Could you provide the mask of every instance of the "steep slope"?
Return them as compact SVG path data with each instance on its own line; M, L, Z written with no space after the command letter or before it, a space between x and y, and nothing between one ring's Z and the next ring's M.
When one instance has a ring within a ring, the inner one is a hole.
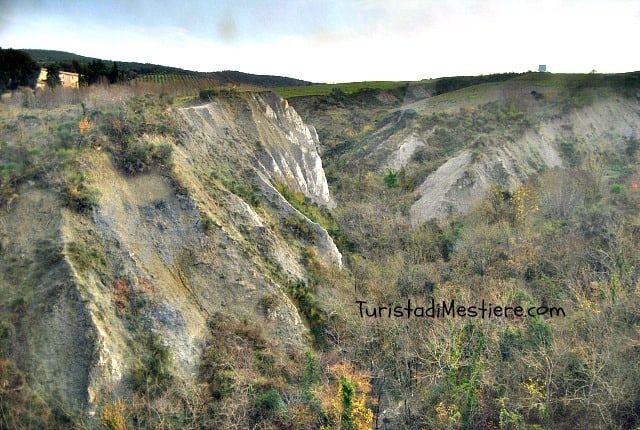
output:
M635 92L636 75L588 76L528 74L503 82L481 84L435 96L425 94L417 100L415 93L408 90L405 102L391 102L384 111L379 106L363 109L357 95L346 97L337 105L303 99L291 102L301 107L307 121L318 126L321 135L332 135L342 128L343 134L324 156L332 175L341 178L339 171L346 165L377 173L381 179L385 171L401 172L400 186L415 193L415 201L409 209L411 222L416 226L431 218L441 218L453 213L465 213L494 185L499 184L513 191L534 174L556 167L578 167L594 157L611 161L624 153L629 142L640 137L640 103Z
M485 147L473 150L465 149L444 163L418 187L420 198L411 206L411 219L415 224L434 217L441 217L454 212L467 212L474 203L475 198L480 197L494 184L501 184L513 190L533 174L554 167L569 166L580 161L571 158L579 156L582 161L590 157L624 153L627 140L640 138L640 103L632 100L608 99L580 109L557 119L545 119L515 139L503 141L489 133L487 137L491 143Z
M65 222L59 199L50 193L32 185L21 187L20 197L9 212L2 215L1 234L2 244L0 284L2 293L2 318L4 323L3 346L28 374L34 375L34 385L56 398L63 399L69 406L87 403L90 372L97 357L96 333L80 280L76 276L73 263L65 253L62 239Z
M99 147L81 152L77 167L90 176L91 186L100 192L91 211L85 214L73 210L46 175L20 184L1 215L0 310L7 323L3 330L1 349L17 362L43 397L67 411L95 410L111 396L127 397L133 387L144 384L154 357L167 351L169 359L153 378L164 376L164 368L187 385L197 383L203 353L214 322L256 326L281 354L300 354L312 345L307 323L288 294L290 283L305 282L309 274L301 256L303 249L316 255L320 264L339 271L343 258L325 229L295 209L277 190L278 185L303 193L310 200L329 207L333 204L316 147L318 142L314 129L307 127L287 102L269 93L238 95L164 113L175 133L158 133L148 126L134 139L145 148L173 147L172 164L133 175L123 172L117 158ZM96 117L110 134L103 136L96 126L93 135L105 145L122 135L129 117ZM21 145L13 133L3 135L10 147ZM41 124L57 120L52 114Z
M288 105L287 101L270 92L261 94L249 94L243 102L232 109L218 101L202 106L182 110L187 122L207 139L223 142L238 138L252 141L260 147L261 153L259 157L265 174L272 180L285 182L293 188L306 194L319 204L333 206L317 149L319 145L318 137L315 129L304 124L298 114ZM191 146L190 151L200 150Z

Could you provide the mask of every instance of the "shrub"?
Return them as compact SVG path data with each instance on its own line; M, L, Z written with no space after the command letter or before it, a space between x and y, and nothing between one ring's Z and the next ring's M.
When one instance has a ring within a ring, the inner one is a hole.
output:
M544 98L544 94L538 92L534 90L532 91L531 92L531 96L537 101L541 100Z
M106 260L103 251L96 247L84 245L74 242L68 243L64 252L73 262L75 262L80 270L97 269L104 267Z
M4 356L9 350L9 347L12 341L15 334L15 327L11 322L7 320L8 321L0 321L0 356Z
M369 376L365 373L356 370L348 364L338 364L329 367L333 381L329 384L324 384L317 389L314 394L323 410L328 426L321 427L321 429L336 428L355 430L372 428L374 416L373 412L367 405L370 401L371 384Z
M628 157L632 157L637 153L640 148L640 141L634 137L630 137L626 139L626 141L627 145L625 149L625 152Z
M391 170L387 170L384 174L384 181L388 188L392 188L396 186L397 184L398 177L398 173L395 171Z
M172 377L169 371L170 357L170 351L168 347L164 345L157 335L151 333L146 340L146 350L141 363L132 373L131 378L132 384L135 390L140 393L151 397L155 397L164 392L171 382Z
M273 310L280 306L282 304L281 299L279 295L275 293L262 297L259 301L260 308L264 311L265 315L267 315Z
M121 400L117 400L112 403L107 403L104 405L100 414L100 423L105 427L112 430L126 430L126 421L124 415L126 408L124 402Z
M199 95L200 100L207 101L211 101L211 100L219 95L219 91L212 89L202 89L204 90L200 90Z
M279 418L279 417L286 409L283 401L279 393L275 389L271 388L257 394L253 402L252 409L252 417L254 422L258 423Z
M552 331L551 327L547 321L538 316L528 319L527 334L530 341L532 345L547 347L549 346L552 338Z
M76 133L79 132L78 125L75 121L70 121L59 124L57 128L57 148L68 149L74 147L77 143L77 137Z
M67 206L80 213L87 213L89 212L98 205L100 193L98 189L87 186L87 179L83 172L76 171L68 175L66 179L66 183L64 187L64 193Z
M318 355L308 349L305 353L304 372L302 380L302 385L306 388L310 388L315 384L320 381L320 365Z
M618 184L613 184L610 190L612 194L623 194L626 189L624 185Z
M519 328L515 327L511 325L507 325L500 331L500 337L499 341L500 353L503 360L509 360L514 357L513 352L521 350L522 338L522 334Z
M295 208L311 220L317 223L327 231L341 252L349 252L355 250L355 244L349 239L344 231L338 224L332 214L327 208L320 206L313 202L301 192L295 191L285 184L279 182L275 184L276 190ZM308 226L302 230L307 230Z
M0 359L0 428L7 429L55 428L54 418L48 405L38 396L31 389L27 383L27 379L12 360L4 359Z
M208 233L212 230L215 225L213 219L206 214L201 214L200 219L200 224L202 228L203 232Z
M155 167L169 166L172 154L172 146L169 144L157 144L146 142L135 142L126 145L118 156L120 164L125 171L130 174L142 173L150 170Z
M235 178L212 174L213 177L218 177L222 183L229 191L242 199L253 207L256 208L260 207L261 203L260 196L251 188L240 182Z
M314 338L316 345L321 346L325 345L326 341L325 337L325 333L327 329L328 319L326 312L315 298L307 284L302 281L298 281L289 285L289 291L299 310L305 318L310 326L310 330Z
M311 224L308 220L303 218L298 215L292 215L285 218L284 223L284 227L290 232L297 238L312 241L310 242L315 242L317 239L316 233Z
M155 157L160 165L166 166L169 165L171 160L173 149L172 145L167 143L156 145L155 150Z

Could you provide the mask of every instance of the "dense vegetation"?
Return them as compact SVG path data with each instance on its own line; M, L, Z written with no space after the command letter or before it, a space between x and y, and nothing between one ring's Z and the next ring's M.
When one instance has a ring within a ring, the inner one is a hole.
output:
M435 94L438 95L457 90L479 84L485 83L506 81L520 75L516 73L504 73L502 74L497 74L477 76L468 76L446 77L438 79L435 86Z
M6 90L15 90L19 87L28 87L35 88L36 82L40 69L37 63L27 54L21 51L10 49L4 49L0 48L0 95Z
M512 429L561 428L637 428L640 424L640 368L637 363L640 273L639 245L640 217L638 138L610 137L619 143L620 152L602 153L596 162L586 154L583 142L569 134L558 145L569 168L543 171L511 190L496 183L469 213L427 222L417 227L408 223L407 208L413 201L412 193L431 171L465 147L480 155L496 139L512 140L557 111L570 112L614 93L637 97L637 74L600 77L522 76L516 79L535 80L543 88L553 88L554 98L532 97L532 108L511 99L445 113L400 115L383 111L362 111L354 97L343 98L341 106L315 111L308 102L298 105L322 135L329 137L323 159L332 191L340 206L332 214L358 248L348 256L356 300L366 301L369 313L376 307L406 306L409 299L415 306L454 301L465 306L485 304L531 307L562 307L566 317L504 318L450 318L432 319L358 318L360 310L354 303L349 335L341 337L340 347L371 376L372 406L381 425L385 415L374 406L373 398L391 408L400 428L489 428ZM418 132L436 130L401 171L384 170L381 144L400 126Z
M401 192L384 184L379 176L360 177L341 191L343 205L337 215L360 248L350 261L357 288L356 298L375 306L405 305L408 299L428 306L430 298L477 306L482 302L512 306L556 306L565 309L567 318L517 318L485 320L473 318L430 320L369 319L351 338L342 340L344 345L354 345L352 358L368 369L377 394L407 401L399 412L405 428L563 428L572 424L586 428L633 428L638 425L638 367L635 360L637 336L633 328L640 317L637 294L640 279L638 253L640 195L624 185L615 186L625 178L607 179L581 168L573 170L553 170L532 179L514 194L497 187L469 214L426 223L416 231L395 208Z

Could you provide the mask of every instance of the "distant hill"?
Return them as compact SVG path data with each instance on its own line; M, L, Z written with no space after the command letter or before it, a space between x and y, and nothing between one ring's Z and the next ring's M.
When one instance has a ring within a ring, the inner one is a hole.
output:
M77 61L80 63L89 63L98 58L87 57L62 51L34 49L21 49L19 50L27 53L35 60L43 64L48 64L57 62L60 63L70 63L73 61Z
M237 71L197 72L174 67L145 63L116 61L118 69L127 76L134 77L163 74L176 74L216 79L223 83L261 87L282 87L311 85L311 82L287 77L249 74ZM83 66L93 62L101 61L110 69L115 61L84 56L63 51L34 49L19 49L26 52L36 61L44 66L56 63L71 66L74 61Z
M245 73L237 71L220 71L207 74L227 82L232 82L240 84L244 84L253 85L261 87L280 87L303 86L311 85L312 83L308 81L300 80L293 78L268 75L257 75Z

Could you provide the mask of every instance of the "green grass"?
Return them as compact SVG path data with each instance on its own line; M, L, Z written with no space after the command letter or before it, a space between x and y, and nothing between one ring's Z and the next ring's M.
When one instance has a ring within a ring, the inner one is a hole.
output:
M451 91L434 96L430 99L430 103L438 104L449 103L457 103L461 102L474 103L482 103L486 98L490 91L495 88L503 85L503 82L492 82L490 83L483 83Z
M585 75L586 74L547 73L533 73L528 73L518 77L514 78L514 81L526 82L526 83L538 86L551 88L562 89L566 86L567 82L574 81Z
M484 91L499 85L505 80L519 81L542 87L557 89L565 89L567 85L576 82L581 82L600 85L624 79L630 80L630 74L617 75L605 74L577 74L527 73L522 75L513 77L495 82L482 82L444 93L442 94L455 94L457 98L463 98L483 95ZM347 94L353 94L366 89L389 90L397 89L409 84L423 84L431 82L436 83L444 78L416 81L369 81L329 84L314 84L301 86L274 87L269 89L284 98L304 96L319 96L328 95L335 90L339 90Z
M636 88L640 79L640 73L635 72L629 73L604 74L596 73L528 73L513 79L513 81L517 81L545 88L560 90L568 89L571 90L580 90L588 88L601 87L609 87L618 89L623 88Z
M357 82L330 84L315 84L303 86L279 87L270 88L272 91L284 98L298 97L303 96L317 96L328 95L335 90L339 90L347 94L353 94L365 89L390 90L397 89L408 84L413 83L408 81L365 81L363 82Z
M282 196L295 208L311 220L317 223L325 229L332 238L339 249L344 253L353 249L353 245L343 231L338 225L331 212L324 207L320 206L313 202L301 192L293 190L285 184L278 182L275 187ZM301 237L313 237L314 233L305 222L292 216L286 221L285 225Z

